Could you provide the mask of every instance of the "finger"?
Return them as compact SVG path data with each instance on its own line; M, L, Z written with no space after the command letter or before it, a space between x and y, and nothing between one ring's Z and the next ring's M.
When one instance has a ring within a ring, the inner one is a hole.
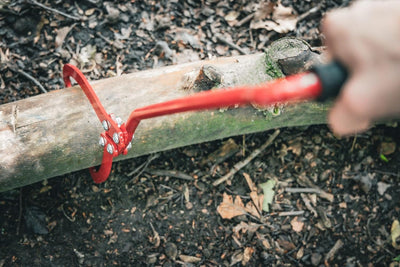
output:
M349 135L364 131L369 128L371 119L370 112L371 105L369 100L369 96L366 96L365 89L368 85L368 78L362 78L359 74L351 78L345 85L330 112L328 118L328 122L333 132L339 135Z
M334 133L340 136L344 136L353 135L357 133L362 132L366 130L370 127L370 121L367 119L361 118L353 113L346 106L339 102L331 109L328 118L328 122L331 129Z

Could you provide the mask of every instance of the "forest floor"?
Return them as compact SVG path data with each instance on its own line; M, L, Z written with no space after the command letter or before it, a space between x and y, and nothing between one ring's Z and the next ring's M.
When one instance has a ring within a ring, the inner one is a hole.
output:
M274 131L260 133L209 142L114 163L109 181L99 185L94 184L87 169L20 188L0 193L0 266L138 266L331 266L398 266L400 251L393 248L391 227L400 216L400 152L399 145L400 127L381 125L355 137L341 138L335 137L325 125L298 128L283 128L273 143L224 184L213 186L214 181L227 173L262 145ZM217 57L260 52L273 41L283 36L296 36L323 50L323 37L319 30L321 19L329 9L346 7L349 1L336 0L310 1L283 0L279 2L213 0L195 1L98 1L30 1L0 1L0 105L64 87L61 74L63 64L72 63L84 70L87 76L94 80L161 66ZM262 211L254 198L272 196L268 211ZM253 209L242 210L238 199L246 205L253 203ZM230 157L220 158L218 153L228 148ZM241 210L242 214L229 219L229 215Z

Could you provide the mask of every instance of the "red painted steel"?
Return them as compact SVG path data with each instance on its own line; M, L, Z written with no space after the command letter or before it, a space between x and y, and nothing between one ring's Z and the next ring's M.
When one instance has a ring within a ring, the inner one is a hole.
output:
M322 88L320 80L316 74L309 72L295 75L254 86L244 86L197 93L190 96L181 98L136 109L130 115L126 123L118 127L117 123L106 112L100 101L84 76L74 65L66 64L63 70L65 83L67 87L71 87L70 77L75 79L87 96L101 122L105 120L110 122L111 128L100 135L107 140L103 150L103 160L100 168L97 172L93 167L89 169L94 181L98 183L104 182L108 177L111 170L113 157L127 153L127 148L132 139L134 133L141 120L171 114L189 111L211 109L232 106L252 104L256 104L261 106L270 105L280 102L293 102L301 100L315 99L321 94ZM112 138L114 133L118 133L120 141L117 145ZM112 144L114 153L110 154L107 150L108 144Z

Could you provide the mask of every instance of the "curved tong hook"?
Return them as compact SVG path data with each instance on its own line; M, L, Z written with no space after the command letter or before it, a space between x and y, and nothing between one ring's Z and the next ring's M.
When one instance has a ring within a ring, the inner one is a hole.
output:
M111 169L113 157L123 154L126 155L131 146L131 140L136 129L141 120L165 115L189 111L211 109L236 105L257 104L263 106L286 101L313 99L320 96L323 88L320 77L317 72L308 72L291 76L271 82L253 86L244 86L233 88L229 90L206 91L182 98L151 105L134 110L130 115L125 126L120 119L114 117L106 112L99 99L86 79L79 69L72 65L66 64L63 69L63 77L67 87L71 86L70 77L74 78L81 87L89 100L102 124L105 131L101 134L99 143L103 146L103 158L101 167L97 172L94 168L90 168L90 172L94 181L98 183L104 182L108 177Z
M110 173L112 165L113 158L121 154L127 155L126 154L131 145L126 129L120 118L115 118L111 115L107 113L96 94L83 74L78 68L70 64L65 64L63 68L63 77L66 87L71 87L71 83L70 78L73 78L79 85L89 100L105 131L100 136L100 145L103 146L103 156L102 163L98 171L93 166L89 169L92 177L95 183L100 183L106 181Z

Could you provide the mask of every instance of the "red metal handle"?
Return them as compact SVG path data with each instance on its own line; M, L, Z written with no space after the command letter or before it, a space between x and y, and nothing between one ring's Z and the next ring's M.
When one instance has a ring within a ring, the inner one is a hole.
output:
M108 178L111 168L113 158L121 154L126 154L130 147L132 138L135 131L141 120L165 115L189 111L211 109L237 105L256 104L261 106L274 104L278 102L313 99L319 96L322 91L320 80L316 74L311 72L300 74L254 86L246 86L202 92L186 97L152 105L136 109L130 115L127 121L126 125L119 123L108 114L106 112L100 101L82 73L74 65L66 64L63 70L65 83L67 87L71 87L70 77L74 78L82 88L93 107L105 130L101 135L100 143L104 146L102 164L98 172L93 168L89 169L93 179L97 183L104 182ZM104 122L105 121L110 123L108 127Z

